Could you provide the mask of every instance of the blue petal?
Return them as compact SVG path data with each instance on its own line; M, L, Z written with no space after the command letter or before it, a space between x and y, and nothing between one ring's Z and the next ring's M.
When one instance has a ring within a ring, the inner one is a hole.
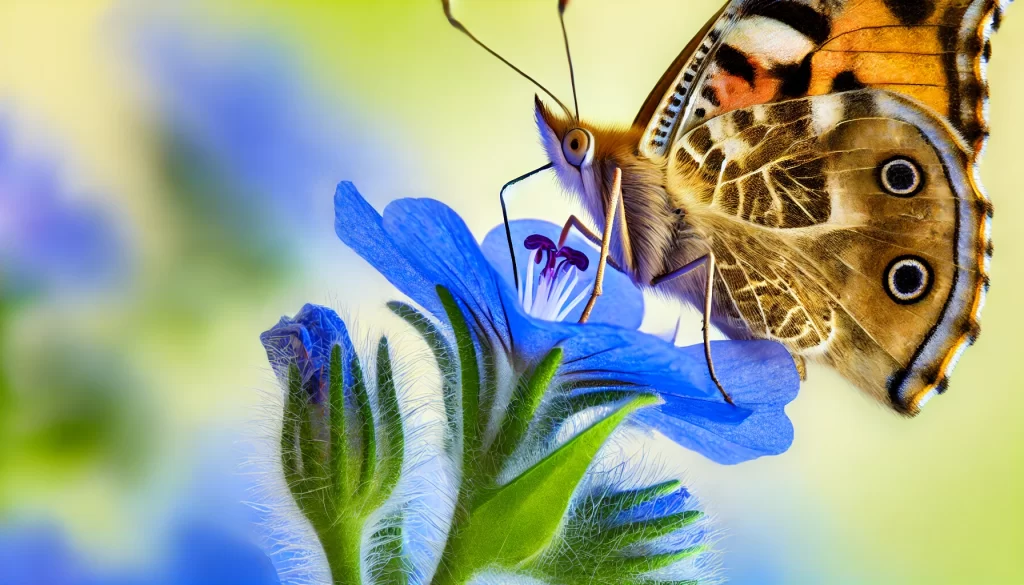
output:
M784 408L797 394L799 378L791 356L780 344L766 341L722 341L712 343L712 352L719 378L738 406L726 404L708 373L702 347L698 345L680 348L651 335L604 326L538 322L510 311L518 358L535 362L555 344L564 350L564 360L559 379L571 382L588 381L588 392L602 389L634 387L655 390L666 403L638 412L634 419L657 429L676 442L719 463L730 464L784 452L792 443L793 430Z
M596 304L589 322L613 325L629 329L638 329L643 319L643 295L627 275L609 266L605 273L602 295ZM541 234L557 242L562 228L551 222L527 219L511 221L510 226L520 281L524 279L531 252L522 245L526 237L533 234ZM481 247L485 256L503 279L511 286L515 285L513 278L506 234L503 225L492 229L484 239ZM585 254L590 261L590 269L579 274L578 290L590 290L595 277L599 251L574 230L567 238L566 245ZM582 302L567 316L566 321L577 322L585 306Z
M570 382L587 380L590 384L606 379L607 385L589 389L644 387L679 396L715 398L719 393L707 374L703 351L698 346L681 348L649 334L606 325L565 323L541 321L524 315L519 311L508 311L518 356L527 361L539 361L552 347L559 346L563 351L563 366L559 371L560 379Z
M683 396L663 392L664 404L639 412L634 420L653 426L677 443L722 464L734 464L762 456L784 453L793 442L793 427L785 412L785 406L795 398L799 387L799 377L791 356L781 345L771 342L731 342L714 342L712 352L720 379L736 403L736 407L717 401L694 400ZM741 420L736 420L736 414L746 413Z
M445 319L445 313L437 297L436 286L441 285L462 302L486 337L498 340L507 347L510 336L500 290L504 287L512 300L515 294L494 273L465 224L454 211L437 201L424 199L402 199L388 204L383 218L365 201L351 183L343 182L338 187L335 197L336 220L335 227L339 237L390 281L394 286L440 319Z
M405 252L397 247L383 227L383 220L379 213L367 202L350 182L343 182L338 185L334 199L335 209L335 231L341 240L369 263L399 290L436 316L442 316L444 312L436 293L436 283L426 279L417 266L406 259Z
M483 255L476 241L460 217L446 205L431 199L402 199L389 204L384 213L384 228L395 244L429 281L445 286L454 296L462 301L476 323L490 336L496 335L506 345L509 340L506 310L510 307L518 310L518 303L511 286L501 281Z

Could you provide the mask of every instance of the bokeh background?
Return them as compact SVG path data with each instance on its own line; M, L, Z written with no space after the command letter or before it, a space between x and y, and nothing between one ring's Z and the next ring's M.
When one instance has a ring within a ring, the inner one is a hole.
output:
M531 114L534 89L449 28L435 0L313 1L227 0L148 2L125 0L0 0L0 584L131 583L275 583L302 577L289 560L309 542L280 523L270 535L263 517L273 507L260 484L267 467L260 443L272 427L277 395L257 334L308 301L336 306L371 331L392 328L380 305L396 293L333 235L331 200L336 182L351 179L378 208L393 198L430 195L453 206L480 237L501 221L496 196L501 183L544 162ZM1024 360L1021 355L1024 314L1017 291L1024 285L1024 202L1018 187L1024 136L1019 63L1024 54L1024 19L1011 9L992 45L992 138L981 172L995 205L993 282L979 343L962 360L949 391L912 422L898 418L862 396L829 370L813 366L797 401L788 409L796 426L796 442L786 455L727 469L680 450L674 456L726 531L721 546L731 582L755 584L1024 584ZM567 15L582 116L604 122L628 122L662 71L716 9L720 0L576 0ZM568 100L569 88L554 0L460 0L455 7L475 33ZM511 215L562 220L571 210L551 177L540 177L516 190ZM676 321L676 306L651 298L645 327L662 331ZM699 316L684 311L683 338L699 341Z

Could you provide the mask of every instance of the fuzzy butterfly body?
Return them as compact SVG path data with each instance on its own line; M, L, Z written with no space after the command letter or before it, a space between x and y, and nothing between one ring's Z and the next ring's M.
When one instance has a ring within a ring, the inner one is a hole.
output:
M622 221L612 226L610 257L637 281L699 306L711 295L711 320L730 337L769 339L784 343L801 365L806 357L830 365L870 395L911 416L933 395L944 392L955 361L976 338L988 280L990 204L981 189L976 166L987 136L985 67L991 55L989 36L998 25L1007 2L986 0L744 0L728 3L666 71L629 129L600 128L556 115L538 101L538 123L549 155L563 183L578 195L601 229L614 169L622 171ZM715 280L707 288L698 273L672 274L704 253L714 258ZM587 154L576 158L564 142L575 127L593 138Z

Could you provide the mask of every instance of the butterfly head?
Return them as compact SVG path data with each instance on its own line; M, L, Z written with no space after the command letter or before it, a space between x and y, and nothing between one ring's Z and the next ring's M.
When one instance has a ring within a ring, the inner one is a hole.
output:
M538 98L536 102L536 119L542 142L562 185L569 191L582 199L589 209L593 211L601 209L610 196L611 177L616 167L622 169L624 190L632 183L630 174L638 168L639 161L635 147L639 139L638 130L599 127L557 113L549 108Z

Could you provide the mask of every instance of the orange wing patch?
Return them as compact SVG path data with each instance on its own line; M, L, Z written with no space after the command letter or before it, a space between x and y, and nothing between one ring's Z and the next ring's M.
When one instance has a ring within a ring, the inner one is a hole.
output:
M850 4L834 18L831 37L816 50L812 60L812 78L808 93L812 95L869 87L875 87L903 94L924 103L942 117L948 118L955 107L959 82L956 67L957 34L962 22L967 3L961 1L931 2L915 0L925 7L903 18L891 8L892 2L881 0L866 0Z
M676 136L722 113L763 103L865 88L876 88L898 93L923 103L937 115L949 121L970 146L974 156L980 151L987 133L984 111L987 92L984 67L992 51L987 38L998 25L1008 0L833 0L825 3L812 0L736 0L728 5L700 44L708 53L679 66L679 89L648 122L653 154L663 154Z

